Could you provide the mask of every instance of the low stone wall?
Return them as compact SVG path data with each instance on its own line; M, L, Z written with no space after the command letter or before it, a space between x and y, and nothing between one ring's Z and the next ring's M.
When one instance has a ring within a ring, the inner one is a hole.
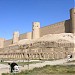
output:
M73 55L74 48L74 44L72 43L60 43L45 41L38 41L40 42L36 42L29 44L27 44L19 46L17 45L4 48L0 48L0 59L5 59L3 60L8 59L10 60L11 59L56 59L67 58L67 56L68 54Z

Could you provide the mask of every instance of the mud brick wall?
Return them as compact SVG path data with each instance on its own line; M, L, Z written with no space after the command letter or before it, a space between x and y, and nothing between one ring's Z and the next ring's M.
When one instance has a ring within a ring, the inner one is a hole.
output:
M40 28L40 37L41 37L48 34L54 34L65 33L66 31L66 33L70 32L70 20L66 20L66 21L61 22L47 26Z

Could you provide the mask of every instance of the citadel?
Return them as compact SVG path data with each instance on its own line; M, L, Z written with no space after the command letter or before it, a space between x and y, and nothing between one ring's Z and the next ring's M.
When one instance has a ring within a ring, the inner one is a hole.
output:
M60 22L50 25L44 27L40 27L40 23L38 22L33 22L32 25L32 32L25 33L23 34L19 34L19 32L14 32L13 34L13 38L9 40L3 39L5 38L0 38L0 60L8 60L15 59L13 60L22 59L26 59L24 60L31 59L47 59L45 60L54 59L59 59L66 58L68 54L73 55L71 56L75 57L75 46L74 48L75 40L75 8L71 8L73 9L70 9L70 19Z

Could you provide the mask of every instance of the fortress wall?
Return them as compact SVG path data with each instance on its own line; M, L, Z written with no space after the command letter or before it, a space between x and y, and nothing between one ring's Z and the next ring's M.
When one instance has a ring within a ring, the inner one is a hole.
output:
M28 32L27 35L27 39L32 39L32 32Z
M13 42L11 38L10 40L6 40L4 43L4 47L6 47L12 44Z
M20 39L18 40L27 39L27 33L23 33L25 34L20 34L19 38Z
M63 33L68 32L66 33L70 32L70 20L66 20L66 21L61 22L47 26L40 28L40 37L44 36L42 35L52 34L56 34Z
M31 39L31 32L27 32L29 33L20 34L19 39L19 40L26 39ZM13 39L9 39L11 40L5 40L4 45L4 47L6 47L12 44L13 44Z
M27 32L29 33L20 34L19 39L19 40L26 39L31 39L32 37L32 32Z
M40 37L41 37L48 34L56 34L63 33L68 32L66 33L70 32L70 20L66 20L66 21L61 22L47 26L40 28ZM32 32L27 32L29 33L20 34L19 39L19 40L26 39L32 39ZM11 38L10 40L6 40L4 43L4 47L8 46L12 44L13 44L13 42Z

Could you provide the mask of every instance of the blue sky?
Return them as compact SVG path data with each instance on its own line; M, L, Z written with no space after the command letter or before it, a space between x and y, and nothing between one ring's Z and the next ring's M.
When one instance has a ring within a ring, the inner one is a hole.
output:
M57 22L63 21L69 19L69 14L70 16L69 10L74 7L74 0L0 0L0 36L1 38L10 39L12 38L14 30L15 31L19 31L20 33L20 34L32 31L32 22L37 21L39 21L41 23L41 27L48 25L53 24Z

